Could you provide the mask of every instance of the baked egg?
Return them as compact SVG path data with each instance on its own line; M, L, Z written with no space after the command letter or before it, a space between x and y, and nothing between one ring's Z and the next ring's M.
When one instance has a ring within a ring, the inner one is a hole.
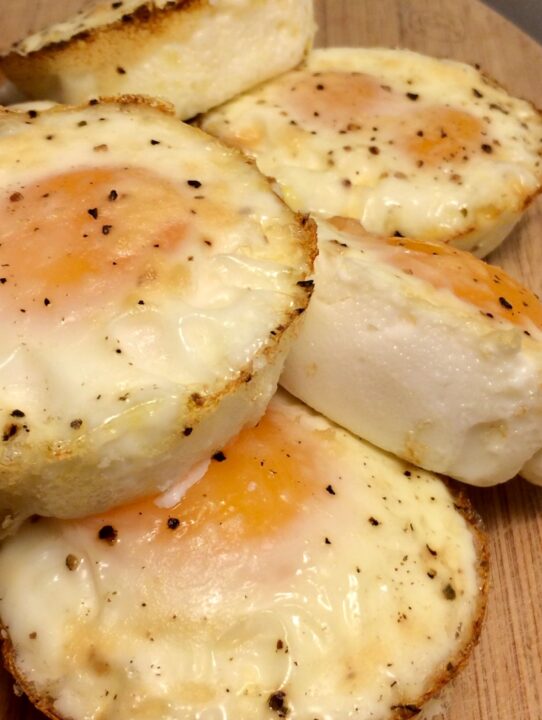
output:
M77 104L101 95L140 93L172 102L179 116L186 119L217 105L253 86L293 67L301 61L311 44L315 29L312 0L136 0L95 3L68 20L51 26L16 43L0 61L0 67L14 84L31 98Z
M542 305L537 297L501 270L463 251L439 243L394 237L379 237L366 233L357 222L343 219L318 222L319 254L315 269L315 291L301 331L291 351L281 381L284 387L315 409L356 434L413 463L475 485L490 485L509 480L528 463L525 476L542 485L542 470L532 458L542 449Z
M8 667L36 705L52 718L119 720L186 720L216 718L239 720L366 718L400 720L420 715L420 706L461 667L477 638L487 590L487 562L484 538L470 506L438 477L400 461L358 439L280 393L256 428L247 429L214 456L205 475L192 484L184 478L173 505L169 494L78 521L43 520L29 522L0 548L0 614L3 622L4 654ZM40 586L39 595L27 590Z
M315 232L311 221L294 215L270 189L268 183L244 157L196 129L179 122L164 106L133 97L75 107L0 113L0 316L3 330L0 354L0 520L7 531L16 519L33 513L62 517L83 516L163 489L181 472L187 472L221 447L246 424L258 421L275 389L295 320L306 307L312 283L306 281L315 251Z
M448 243L484 257L506 237L542 186L542 116L530 103L512 97L480 71L462 63L436 59L404 50L334 48L314 51L301 68L276 79L208 114L201 122L203 128L253 156L264 174L275 179L287 203L296 210L316 212L326 217L339 216L358 220L368 232L381 235L400 235Z

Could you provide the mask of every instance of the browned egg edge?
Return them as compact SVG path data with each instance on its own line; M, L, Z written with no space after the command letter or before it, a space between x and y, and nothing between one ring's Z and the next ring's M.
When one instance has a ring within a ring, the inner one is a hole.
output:
M93 28L83 29L73 35L69 39L48 43L39 49L23 55L18 52L18 48L22 40L13 43L9 52L4 54L0 59L3 64L6 60L10 66L13 60L15 64L27 58L42 60L74 47L84 52L86 46L97 40L103 40L107 44L109 34L119 32L125 36L143 34L152 34L160 29L161 25L168 20L169 16L179 11L193 11L212 6L209 0L171 0L162 8L157 7L152 0L142 0L141 4L130 12L123 13L117 20L99 25ZM67 21L76 19L78 15L72 15Z

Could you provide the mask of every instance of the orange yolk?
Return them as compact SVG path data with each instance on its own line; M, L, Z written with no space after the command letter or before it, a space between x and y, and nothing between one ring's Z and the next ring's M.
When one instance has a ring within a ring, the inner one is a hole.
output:
M307 122L312 125L330 127L337 130L359 129L361 121L365 121L369 118L389 111L391 93L374 78L363 73L347 73L330 71L310 74L302 73L282 83L281 94L285 105L293 111L295 119L301 122Z
M434 166L442 162L466 159L474 152L480 152L485 147L482 122L468 113L445 106L433 105L419 106L420 99L416 93L401 93L380 82L372 76L360 73L324 72L310 74L302 73L287 82L283 81L280 91L281 103L293 116L294 122L317 130L321 128L333 129L344 134L362 129L370 139L372 153L378 155L389 140L393 141L393 146L411 157L418 164Z
M477 308L489 318L495 317L512 323L528 331L534 326L542 330L542 304L535 294L522 286L502 270L483 262L469 253L436 242L420 241L408 238L393 238L379 239L366 233L358 222L347 218L332 218L332 224L340 230L348 232L370 242L378 243L379 250L385 249L386 261L406 273L428 282L437 289L445 289L450 291L457 297Z
M467 159L472 152L479 151L484 144L483 127L480 121L470 114L444 106L432 106L415 113L409 120L408 127L413 129L406 136L403 129L396 144L403 150L425 164L434 165L455 160Z
M189 193L151 171L137 168L83 168L48 177L35 183L9 192L0 206L0 272L2 279L0 302L14 312L29 312L36 308L65 313L81 311L90 306L102 306L105 301L117 298L129 288L135 288L141 275L148 275L161 253L173 251L184 239L188 222Z
M220 453L215 455L205 476L188 489L178 504L172 508L160 508L150 498L86 520L85 524L96 536L104 526L113 528L119 541L127 535L148 542L169 545L183 544L207 537L206 531L211 526L219 530L219 545L233 547L247 540L257 540L277 534L295 518L311 495L317 473L304 445L296 437L294 426L286 432L282 416L275 411L269 411L255 428L246 429Z

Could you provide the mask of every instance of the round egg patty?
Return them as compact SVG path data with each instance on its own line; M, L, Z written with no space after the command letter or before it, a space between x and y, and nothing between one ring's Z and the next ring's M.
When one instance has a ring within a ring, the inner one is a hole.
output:
M116 2L99 2L64 22L53 25L16 43L7 55L0 59L0 68L28 97L76 104L97 96L140 93L170 101L181 118L189 118L229 99L237 94L298 64L312 43L315 27L311 0L128 0Z
M254 157L263 173L275 179L286 202L296 210L359 220L367 232L445 242L483 257L504 240L542 186L542 117L529 102L513 98L479 70L458 62L436 59L404 50L335 48L313 51L303 67L263 85L203 117L201 126Z
M0 356L0 514L5 532L17 518L35 513L61 517L78 517L163 490L234 436L242 427L259 419L276 387L294 322L305 309L312 285L307 279L315 252L315 232L312 222L291 213L249 161L200 131L180 122L163 106L133 97L75 107L0 113L0 315L3 329Z
M273 399L263 420L215 455L205 476L187 488L172 507L163 507L163 499L148 500L80 521L43 520L28 523L0 548L0 604L6 664L35 704L51 718L122 720L189 720L212 717L241 720L371 717L375 720L403 720L420 715L421 707L463 665L478 636L487 593L487 560L485 542L478 520L466 500L437 477L379 451L282 394ZM39 584L39 595L28 591Z
M489 485L504 482L520 472L532 481L542 485L542 304L536 296L501 270L463 251L442 244L397 237L387 238L367 234L355 220L319 221L319 253L315 268L315 291L299 335L289 355L280 383L291 393L352 432L413 463L475 485Z

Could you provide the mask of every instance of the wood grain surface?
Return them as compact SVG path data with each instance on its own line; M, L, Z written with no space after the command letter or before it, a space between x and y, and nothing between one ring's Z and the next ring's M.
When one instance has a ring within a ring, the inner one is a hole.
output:
M492 583L487 617L481 640L468 666L456 680L450 692L451 706L445 720L542 720L542 490L517 479L504 486L492 489L469 489L468 493L485 521L489 533L492 558ZM316 0L319 28L318 45L383 46L401 46L443 57L451 57L479 64L514 93L542 105L542 48L503 18L476 0ZM542 293L542 199L531 208L517 230L491 258L536 291ZM0 0L2 15L0 46L4 49L13 41L88 4L82 0ZM24 700L13 696L10 678L0 675L0 720L38 720L43 717ZM39 588L29 588L28 592L39 592Z

